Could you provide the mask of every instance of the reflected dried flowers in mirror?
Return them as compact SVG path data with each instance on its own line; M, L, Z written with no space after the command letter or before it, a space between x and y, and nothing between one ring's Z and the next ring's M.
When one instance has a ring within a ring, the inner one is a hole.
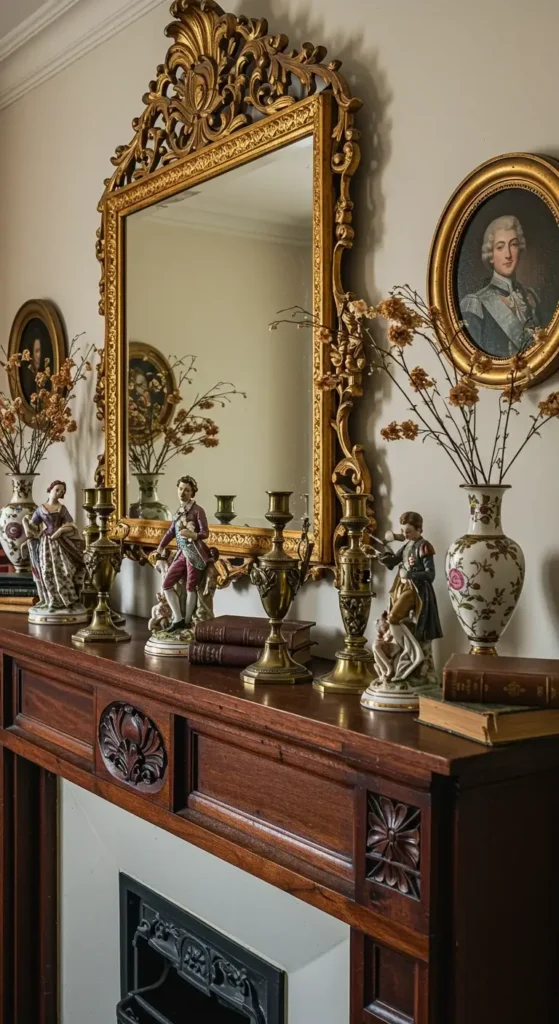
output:
M203 393L196 393L189 406L181 405L184 401L183 389L193 384L197 358L192 354L181 358L171 357L170 364L177 381L176 387L170 392L165 374L156 373L139 376L135 369L130 369L128 385L129 395L129 457L131 466L136 473L160 474L169 461L178 455L188 455L198 446L209 448L219 445L219 426L212 417L204 414L216 407L225 407L235 395L246 398L246 394L236 389L232 383L219 381ZM170 405L178 407L168 422L163 422L163 408Z

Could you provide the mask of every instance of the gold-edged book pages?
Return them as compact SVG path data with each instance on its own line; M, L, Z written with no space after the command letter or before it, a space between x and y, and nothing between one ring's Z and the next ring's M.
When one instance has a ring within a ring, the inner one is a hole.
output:
M467 704L444 701L442 697L426 696L420 698L419 715L418 720L420 724L432 726L488 746L492 746L515 741L555 735L559 734L559 709L538 709L507 705Z

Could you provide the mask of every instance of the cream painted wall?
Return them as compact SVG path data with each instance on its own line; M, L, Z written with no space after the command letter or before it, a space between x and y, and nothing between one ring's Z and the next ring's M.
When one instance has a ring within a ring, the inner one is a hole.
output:
M514 150L554 153L557 147L555 102L557 79L554 45L559 16L554 0L535 0L528 8L518 0L471 0L466 17L458 0L382 3L377 0L351 0L340 6L336 0L245 0L241 6L248 15L268 15L271 27L288 32L293 42L308 39L327 42L331 54L341 57L353 90L366 101L359 121L363 134L363 161L355 193L357 242L351 261L351 286L374 301L395 283L407 281L423 290L430 238L442 207L459 180L480 162L496 154ZM138 22L0 114L3 153L0 171L0 232L3 244L0 289L0 331L5 339L19 303L32 296L52 297L63 311L70 335L82 330L99 344L103 325L96 312L98 271L94 255L96 205L115 145L130 138L130 120L141 108L140 97L166 46L162 32L169 16L164 2ZM403 411L398 398L373 382L354 424L355 437L367 445L383 528L404 509L417 508L425 515L426 531L439 553L438 591L446 636L437 653L439 661L464 643L453 620L441 579L444 550L466 525L465 500L441 454L416 445L386 445L379 441L379 427ZM553 423L510 478L514 488L504 508L505 529L523 545L527 558L527 581L522 601L503 644L503 653L558 654L556 623L559 612L559 587L555 580L559 554L554 525L558 486L555 471L556 431ZM41 477L62 473L69 479L69 504L91 476L101 441L84 394L81 431L62 452L51 453ZM293 612L319 619L326 652L340 635L336 596L329 583L306 587ZM122 576L125 606L147 612L156 581L129 565ZM218 611L259 609L254 593L228 591L219 595ZM389 579L379 574L375 615L385 602Z
M233 396L230 402L207 413L220 426L219 446L209 449L199 446L187 456L172 459L161 479L158 496L172 511L177 507L176 480L183 473L193 474L199 485L198 499L214 524L215 494L236 494L234 526L266 526L267 489L292 490L292 510L299 520L305 513L304 492L312 496L312 459L311 440L312 376L311 340L309 332L289 331L281 337L267 327L278 311L297 304L307 308L312 300L312 258L310 245L300 245L158 221L142 213L128 217L126 232L127 269L126 292L127 338L150 344L168 357L197 356L192 386L183 385L184 408L189 408L197 393L203 394L220 381L229 381L247 397ZM133 476L129 484L133 501L138 497L137 483ZM238 296L251 294L250 304L238 304ZM288 417L285 413L285 401L290 403Z
M357 240L347 281L355 291L377 301L397 281L423 289L430 239L442 208L458 182L479 163L496 154L519 150L556 154L558 146L556 102L558 81L556 44L559 16L556 0L469 0L390 0L231 0L229 7L252 16L268 16L272 30L287 32L295 45L305 38L328 45L331 56L342 58L352 89L366 101L358 122L363 132L363 163L355 192ZM130 119L141 111L141 96L166 48L162 30L169 19L166 1L131 27L1 113L0 210L0 333L5 340L16 309L28 297L51 297L62 309L70 335L82 331L99 345L104 330L97 311L98 270L94 253L98 200L115 146L130 139ZM438 452L417 445L386 445L379 441L379 427L402 413L401 402L373 381L354 425L355 438L366 445L383 529L404 509L415 508L425 514L426 532L438 550L438 588L445 638L438 646L438 663L453 649L465 649L445 596L442 565L445 548L466 526L466 507L452 472ZM559 548L556 519L559 491L556 454L559 438L554 424L517 467L504 513L505 528L523 545L527 558L527 587L503 645L503 652L558 656ZM41 485L52 475L67 477L69 507L74 507L81 487L91 480L101 442L88 393L80 397L81 430L62 451L53 451L42 469ZM328 583L306 587L292 613L319 621L324 652L333 649L340 632L336 593ZM124 608L147 614L156 583L146 570L127 564L121 576ZM259 600L252 590L229 590L218 595L217 611L260 612ZM70 857L64 877L66 927L79 928L79 915L71 913L79 881ZM379 614L386 599L388 580L380 575L374 613ZM221 865L216 884L226 886L228 865ZM66 932L67 954L71 958L71 932ZM7 499L7 486L0 484L0 500ZM127 825L114 825L123 839Z
M553 154L557 148L555 103L557 75L554 47L559 16L555 0L536 0L528 7L518 0L471 0L466 14L459 0L397 1L389 4L371 0L243 0L242 9L248 15L267 15L272 28L286 31L295 43L305 38L327 43L330 53L341 58L353 90L366 101L359 120L363 135L363 161L355 193L357 242L351 261L351 287L375 301L398 281L423 289L429 244L439 213L457 183L477 164L494 155L516 149ZM128 29L1 113L0 234L3 242L0 287L0 332L5 339L19 303L32 296L52 297L62 309L70 335L84 329L91 340L102 342L102 322L97 315L97 267L93 250L98 219L96 205L115 145L129 139L131 118L141 110L140 97L166 46L162 31L169 17L164 3ZM441 454L416 445L386 445L379 441L379 426L401 413L402 405L383 386L371 383L367 399L354 422L354 435L367 446L383 528L407 507L420 509L439 556L438 591L446 636L437 653L439 663L454 648L465 648L447 602L441 577L444 550L466 525L465 501ZM503 644L503 652L557 655L556 623L559 612L559 587L556 581L559 552L554 523L558 492L555 458L558 437L554 424L521 462L511 479L514 489L504 508L505 528L523 545L527 558L527 581L522 601ZM83 396L82 432L61 452L53 452L42 469L42 482L54 470L68 477L70 505L91 477L100 443L96 422L91 423L89 397ZM306 587L293 612L319 619L327 652L340 634L336 595L328 583ZM122 577L125 606L147 612L155 584L146 573L128 565ZM253 592L219 594L218 610L257 610L260 604ZM384 605L389 580L379 574L375 615Z

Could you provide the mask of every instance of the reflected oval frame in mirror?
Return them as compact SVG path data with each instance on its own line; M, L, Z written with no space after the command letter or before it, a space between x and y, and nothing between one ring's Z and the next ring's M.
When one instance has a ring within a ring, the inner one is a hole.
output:
M113 155L114 174L108 179L98 207L102 217L96 252L101 265L100 314L105 316L105 347L99 393L104 394L105 453L99 476L115 488L116 520L128 526L127 542L131 556L157 545L167 529L164 522L126 518L127 428L126 403L127 388L126 345L124 330L124 218L196 184L307 136L313 137L313 315L317 323L333 329L330 341L325 343L318 327L313 330L313 389L312 412L313 452L313 556L311 574L318 578L322 568L334 564L335 550L343 536L337 524L339 508L335 497L348 489L371 494L371 479L362 447L351 442L349 419L356 400L362 397L362 382L367 363L364 343L347 306L354 296L343 289L342 258L353 243L351 180L360 162L359 133L354 126L354 115L362 102L351 95L335 59L324 63L326 48L305 43L299 51L289 50L286 35L269 35L267 21L226 13L212 0L174 0L166 33L173 41L145 96L143 113L133 121L134 138ZM220 551L219 580L221 585L246 572L250 561L269 549L270 529L212 525L209 543ZM296 555L299 533L286 530L286 550Z

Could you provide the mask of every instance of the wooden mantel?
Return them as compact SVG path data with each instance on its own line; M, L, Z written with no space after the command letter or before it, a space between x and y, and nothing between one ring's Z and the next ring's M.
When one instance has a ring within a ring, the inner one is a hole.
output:
M0 1024L55 1024L57 1017L57 776L63 777L337 917L351 925L351 1007L347 1024L553 1024L559 1000L555 955L559 917L555 835L559 813L559 737L492 750L417 724L411 715L365 712L356 697L322 696L310 685L248 689L234 669L205 668L145 656L146 621L128 619L133 642L110 648L75 649L70 629L30 626L22 615L0 614L0 652L2 675L0 774L1 815Z

